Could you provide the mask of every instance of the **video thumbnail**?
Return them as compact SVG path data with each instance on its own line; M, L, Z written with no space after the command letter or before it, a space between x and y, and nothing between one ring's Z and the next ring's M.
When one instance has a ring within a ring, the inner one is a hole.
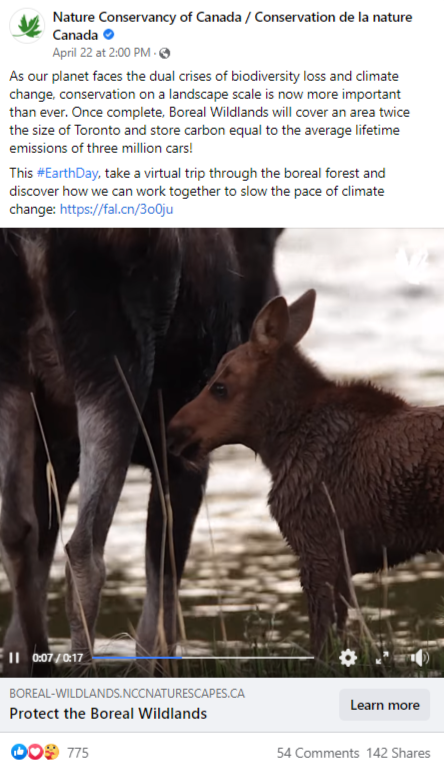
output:
M444 367L442 360L444 305L444 230L274 229L3 229L0 250L0 459L1 507L0 630L3 675L13 677L66 676L399 676L440 674L444 666L444 474Z

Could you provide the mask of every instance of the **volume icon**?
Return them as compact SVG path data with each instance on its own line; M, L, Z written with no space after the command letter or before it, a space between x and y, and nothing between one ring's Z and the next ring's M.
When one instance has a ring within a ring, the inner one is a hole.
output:
M410 660L416 662L421 668L424 663L428 663L429 659L429 653L420 649L415 653L417 654L411 654Z

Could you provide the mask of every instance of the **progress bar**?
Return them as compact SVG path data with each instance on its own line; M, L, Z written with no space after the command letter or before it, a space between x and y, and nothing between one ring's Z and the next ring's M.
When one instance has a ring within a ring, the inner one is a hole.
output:
M201 657L197 656L147 656L143 657L139 656L133 657L105 656L93 656L92 660L123 661L158 660L201 660L205 661L214 660L228 661L237 660L241 661L262 660L267 660L271 661L278 660L314 660L315 656L227 656L205 656Z

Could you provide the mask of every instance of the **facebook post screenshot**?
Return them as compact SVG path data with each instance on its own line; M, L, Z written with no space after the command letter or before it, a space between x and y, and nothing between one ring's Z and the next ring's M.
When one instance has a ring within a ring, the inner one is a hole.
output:
M444 762L444 257L443 49L444 5L431 0L275 0L270 4L126 1L60 3L38 0L31 8L15 1L1 7L0 155L0 766L56 759L57 765L118 768L184 764L199 768L354 765L443 768Z

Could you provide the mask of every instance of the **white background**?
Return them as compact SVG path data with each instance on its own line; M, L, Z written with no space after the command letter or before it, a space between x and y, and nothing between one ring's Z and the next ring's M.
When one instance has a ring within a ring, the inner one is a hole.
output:
M87 768L106 765L110 768L120 768L124 766L191 765L195 768L205 768L209 765L219 768L226 768L227 764L238 766L252 765L258 767L308 765L312 768L329 765L351 766L380 764L402 768L424 764L429 768L441 768L444 756L442 734L384 734L308 734L299 732L296 722L294 732L276 734L266 733L224 734L222 738L216 734L174 734L167 739L161 734L134 734L130 736L111 734L105 738L97 734L58 734L56 740L52 732L29 734L21 737L7 734L1 737L4 747L1 765L14 766L49 765L46 761L31 761L28 757L21 761L14 760L9 753L14 744L23 743L25 747L37 743L43 747L49 743L55 743L61 752L55 764L58 768L80 765ZM296 758L295 752L300 746L304 751L325 750L359 750L359 758L339 758L335 759L315 758ZM390 757L392 748L407 750L431 750L430 758L394 759ZM88 748L88 759L69 757L69 747ZM380 760L376 757L370 758L366 750L379 748L387 751L387 757ZM278 748L291 749L291 756L278 759Z

